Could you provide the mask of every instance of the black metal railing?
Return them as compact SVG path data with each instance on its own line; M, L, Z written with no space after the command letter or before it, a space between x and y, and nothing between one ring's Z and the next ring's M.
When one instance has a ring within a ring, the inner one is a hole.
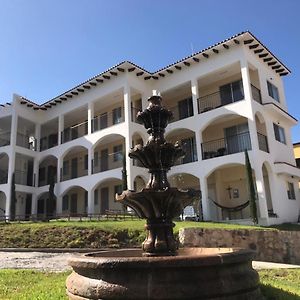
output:
M184 164L188 163L195 162L198 160L197 157L197 153L193 153L190 155L185 155L185 156L178 159L176 161L174 165L175 166Z
M8 170L0 170L0 184L6 184L8 181Z
M261 92L258 88L251 84L252 97L253 99L254 100L259 103L262 104Z
M4 133L0 133L0 147L1 147L5 146L10 145L10 132L2 132Z
M58 134L50 134L52 135L45 136L40 139L40 151L43 151L49 149L58 145Z
M202 149L202 158L203 160L227 155L242 152L246 150L251 150L251 141L249 132L244 132L246 133L243 133L211 141L201 143Z
M268 144L267 136L264 135L258 132L257 133L258 139L259 149L261 150L269 153L269 149Z
M16 145L21 147L35 151L37 150L37 140L34 136L30 135L26 135L18 132L17 134L16 141Z
M28 171L15 170L14 175L15 173L15 184L18 184L28 186L34 186L34 177L33 173L27 172Z
M185 109L181 109L180 110L179 105L175 105L177 106L169 107L165 107L173 113L172 120L171 118L170 123L178 121L183 119L188 118L194 115L193 110L191 107L186 106Z
M66 143L67 142L81 137L88 134L88 121L84 121L84 122L74 125L64 129L61 133L61 138L62 143Z
M93 159L92 162L92 173L94 174L110 170L122 167L123 165L123 152L121 151L117 151L119 152L110 153L106 156L102 157L100 157L97 159Z
M115 113L111 112L104 112L97 116L92 119L92 132L95 132L121 123L124 122L124 117L123 110L121 110L121 115L116 115Z

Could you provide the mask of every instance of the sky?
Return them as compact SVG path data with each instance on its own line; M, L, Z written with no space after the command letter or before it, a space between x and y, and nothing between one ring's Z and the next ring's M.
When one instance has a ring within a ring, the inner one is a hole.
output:
M154 71L191 54L243 31L249 30L260 40L291 70L292 74L284 77L285 89L289 112L300 120L300 88L300 13L300 0L216 0L212 1L204 0L148 0L0 0L0 103L11 102L12 94L16 93L38 103L42 103L62 93L93 76L124 60L129 60L150 71ZM291 129L293 142L300 142L300 124Z

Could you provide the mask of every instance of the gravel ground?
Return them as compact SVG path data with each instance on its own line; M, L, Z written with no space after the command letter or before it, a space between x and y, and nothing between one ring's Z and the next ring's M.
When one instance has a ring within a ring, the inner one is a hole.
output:
M44 271L60 272L62 271L71 270L67 263L68 258L73 255L78 255L78 253L55 253L33 252L0 252L0 269L34 269ZM267 269L290 268L300 268L300 265L291 265L263 262L254 261L252 266L256 269Z

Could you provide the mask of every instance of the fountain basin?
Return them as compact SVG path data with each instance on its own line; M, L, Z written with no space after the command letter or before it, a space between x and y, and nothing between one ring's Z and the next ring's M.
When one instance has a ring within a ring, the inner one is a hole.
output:
M249 250L233 248L186 248L179 250L177 256L143 257L142 250L136 249L120 250L91 253L71 258L69 262L73 269L72 273L67 279L67 293L70 299L76 300L91 299L100 299L161 300L191 299L200 300L204 299L217 300L262 300L263 298L260 292L258 274L252 267L252 262L255 252Z

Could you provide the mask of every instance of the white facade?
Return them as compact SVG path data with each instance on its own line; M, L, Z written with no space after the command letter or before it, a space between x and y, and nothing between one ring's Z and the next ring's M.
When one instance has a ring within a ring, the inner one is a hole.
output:
M191 186L201 189L202 195L201 205L197 203L204 220L241 222L249 222L249 207L231 213L225 208L243 205L247 200L244 149L248 150L258 193L259 223L264 225L298 221L300 202L297 185L300 175L300 170L296 168L290 130L298 121L288 114L281 77L288 74L289 70L249 32L244 32L154 73L150 73L129 62L124 62L74 88L42 105L38 105L18 95L14 95L12 103L0 106L0 216L9 216L12 178L14 173L17 194L16 215L33 214L105 214L107 210L122 210L122 206L114 201L114 194L121 186L122 152L139 143L145 143L148 137L143 126L135 122L135 115L138 110L146 108L148 97L154 94L162 95L164 105L174 112L174 121L166 128L167 141L183 141L187 156L169 171L170 184L183 188ZM127 157L128 189L141 189L147 180L147 170L138 166ZM51 174L55 174L55 185L56 203L49 203L47 199Z

